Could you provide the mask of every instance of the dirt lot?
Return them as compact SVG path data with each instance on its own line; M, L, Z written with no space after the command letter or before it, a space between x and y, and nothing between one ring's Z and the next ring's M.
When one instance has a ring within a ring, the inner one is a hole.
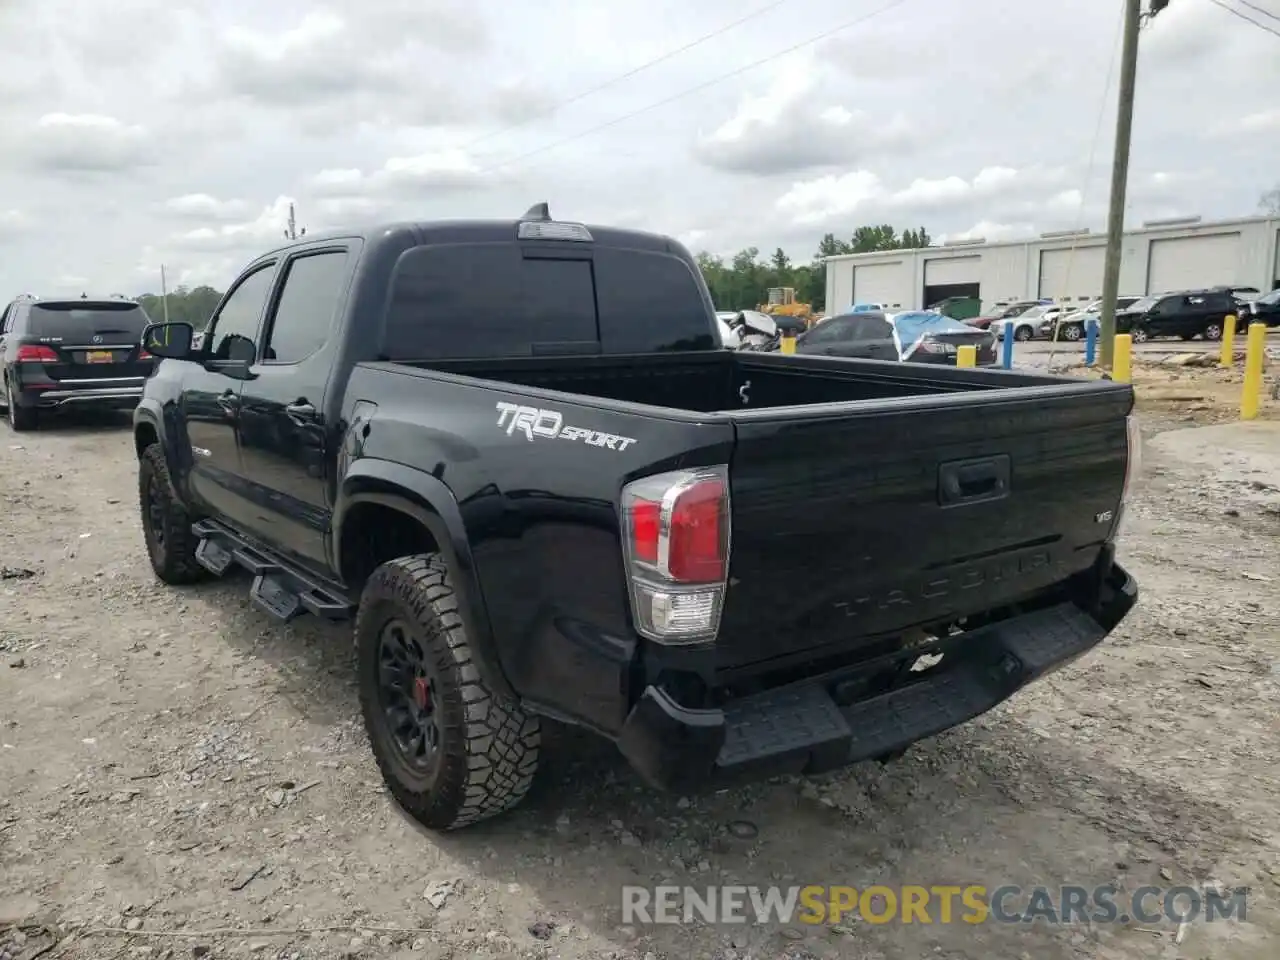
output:
M644 790L610 748L572 731L553 731L535 792L514 815L444 838L419 831L389 802L366 748L351 680L348 632L307 621L282 629L248 607L243 578L175 592L153 581L138 532L134 461L126 422L65 424L34 434L0 434L0 841L0 958L251 957L873 958L885 960L984 958L1275 958L1280 925L1280 722L1280 476L1242 454L1221 470L1212 443L1187 433L1183 401L1148 410L1145 468L1121 550L1144 591L1138 609L1107 645L984 718L919 746L894 766L865 765L816 782L781 781L686 799ZM621 884L761 883L1077 884L1249 886L1248 920L1192 924L1175 944L1176 925L876 925L855 919L830 928L624 927L619 916ZM1280 454L1280 430L1256 435L1255 446Z

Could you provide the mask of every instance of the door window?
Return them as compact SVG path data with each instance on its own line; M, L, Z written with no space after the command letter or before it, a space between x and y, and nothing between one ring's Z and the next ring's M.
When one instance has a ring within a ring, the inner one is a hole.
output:
M860 341L879 341L891 338L891 330L888 321L878 316L867 316L856 319L852 339Z
M257 354L257 336L262 315L271 287L276 266L272 263L257 268L239 281L224 301L211 323L210 358L215 361L253 363Z
M295 258L288 264L282 290L277 302L263 349L263 362L294 363L305 359L320 349L328 339L347 278L348 251L340 250L305 255Z

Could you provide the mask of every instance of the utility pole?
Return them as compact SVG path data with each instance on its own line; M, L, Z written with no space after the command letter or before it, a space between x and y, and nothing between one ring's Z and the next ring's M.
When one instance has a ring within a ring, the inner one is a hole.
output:
M1139 29L1141 18L1141 0L1125 0L1123 39L1113 162L1110 192L1107 239L1100 318L1100 364L1107 369L1111 366L1114 346L1116 302L1118 295L1123 242L1123 232L1136 80Z
M1100 318L1100 364L1108 369L1112 364L1114 347L1116 302L1118 296L1124 234L1124 221L1136 83L1139 33L1142 23L1153 18L1167 7L1171 0L1149 0L1148 13L1142 14L1142 0L1125 0L1122 49L1112 173L1107 228L1107 239Z
M306 226L302 227L300 231L297 227L295 215L295 207L292 201L289 205L289 213L285 235L286 239L295 240L306 235Z
M169 314L167 298L167 291L166 272L164 264L160 264L160 275L162 291L162 299L164 322L169 323Z

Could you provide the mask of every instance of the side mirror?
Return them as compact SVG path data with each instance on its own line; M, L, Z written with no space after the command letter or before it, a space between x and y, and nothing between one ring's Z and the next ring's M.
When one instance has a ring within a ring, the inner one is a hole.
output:
M141 339L141 345L147 352L157 357L182 360L191 356L194 330L191 324L184 322L165 323L151 324L144 329Z

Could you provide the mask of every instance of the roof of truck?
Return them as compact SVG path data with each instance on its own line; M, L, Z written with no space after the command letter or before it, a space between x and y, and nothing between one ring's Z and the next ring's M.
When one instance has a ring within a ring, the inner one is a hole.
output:
M515 239L521 223L536 222L585 227L595 244L658 252L689 254L687 249L673 238L652 232L527 216L523 218L506 220L488 219L460 219L384 222L353 229L328 231L320 234L309 234L287 242L263 254L268 255L327 241L358 238L368 245L394 240L402 245L404 232L414 233L422 243L466 243L501 242ZM581 241L544 239L543 242L575 243Z

